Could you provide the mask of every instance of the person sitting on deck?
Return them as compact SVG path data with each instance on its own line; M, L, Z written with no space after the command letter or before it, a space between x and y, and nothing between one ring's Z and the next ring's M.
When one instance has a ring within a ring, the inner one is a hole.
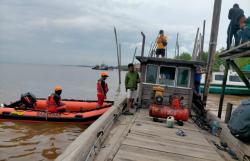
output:
M55 113L58 112L64 112L66 111L66 107L64 103L61 100L62 87L60 86L56 86L55 88L55 92L51 94L48 98L47 102L48 106L48 111L51 112Z
M107 72L102 72L101 74L101 78L98 80L97 85L97 97L98 99L97 108L99 108L103 105L104 101L106 98L108 90L109 90L108 87L107 83L104 81L108 78L106 77L109 77Z
M227 34L227 50L229 49L232 43L232 39L234 35L235 42L235 46L239 45L240 41L239 38L237 34L237 32L240 28L240 18L241 18L243 14L244 16L244 11L240 8L238 4L234 4L232 9L231 7L230 11L229 9L228 19L230 20L230 23L228 27Z
M128 65L129 72L126 74L125 81L125 86L127 94L127 107L124 112L123 114L126 115L133 115L132 111L131 113L130 110L133 106L135 98L136 100L137 94L137 85L140 81L140 78L138 72L137 73L134 69L134 65L131 63L129 64Z
M156 56L157 57L159 57L161 55L163 59L165 57L165 53L166 53L165 49L167 45L167 38L164 34L164 31L162 30L160 30L159 35L156 42L157 43Z
M241 40L241 44L242 43L249 41L250 41L250 16L246 19L243 29L238 32L238 34Z

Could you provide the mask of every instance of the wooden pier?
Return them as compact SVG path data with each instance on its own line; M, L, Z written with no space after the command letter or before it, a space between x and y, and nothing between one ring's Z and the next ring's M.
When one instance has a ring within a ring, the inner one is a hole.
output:
M148 116L148 109L142 109L137 112L135 116L121 116L116 124L115 124L108 137L102 145L102 147L100 151L94 160L97 161L113 160L116 161L177 161L181 160L186 161L225 161L217 152L214 146L207 141L205 137L195 125L191 121L185 122L184 126L179 126L177 125L173 128L167 128L165 123L153 122L151 117ZM180 129L185 132L186 136L179 136L175 133Z

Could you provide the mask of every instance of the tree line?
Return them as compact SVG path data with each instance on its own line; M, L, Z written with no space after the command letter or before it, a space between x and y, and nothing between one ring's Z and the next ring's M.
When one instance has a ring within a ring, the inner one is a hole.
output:
M220 58L219 59L219 55L220 51L217 51L215 54L215 59L213 67L213 71L219 71L220 69L220 65L224 65L225 67L225 60ZM250 64L250 58L238 58L237 60L236 58L236 63L241 69L245 66L249 64ZM191 60L192 58L191 54L187 52L182 52L184 53L180 54L178 58L176 56L175 59L187 60ZM206 62L207 62L208 58L208 52L203 52L205 53L201 54L201 61Z

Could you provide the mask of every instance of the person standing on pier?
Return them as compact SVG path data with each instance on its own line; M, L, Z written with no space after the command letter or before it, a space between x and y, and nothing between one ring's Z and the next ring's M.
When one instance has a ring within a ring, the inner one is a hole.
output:
M98 80L97 85L97 96L98 100L97 104L97 108L99 108L103 105L104 101L106 98L107 93L109 89L108 90L108 86L106 82L104 81L108 78L106 77L109 77L107 72L101 72L101 78Z
M129 70L127 74L126 73L125 82L125 86L127 94L127 107L124 113L126 115L133 115L132 111L131 113L130 111L132 107L133 109L134 102L137 97L137 85L140 81L139 73L134 70L134 66L131 62L129 65L128 63L128 70Z
M240 28L240 19L243 15L244 17L244 11L240 8L238 4L234 4L233 6L234 7L229 10L228 18L230 21L230 23L228 27L227 34L227 50L229 49L232 43L232 39L234 36L235 42L235 46L239 45L239 40L240 42L239 35L238 37L237 32Z
M166 54L166 49L165 51L167 44L167 37L168 36L164 35L164 31L162 30L160 30L159 33L159 35L156 42L157 43L156 56L157 58L161 55L162 58L164 58Z

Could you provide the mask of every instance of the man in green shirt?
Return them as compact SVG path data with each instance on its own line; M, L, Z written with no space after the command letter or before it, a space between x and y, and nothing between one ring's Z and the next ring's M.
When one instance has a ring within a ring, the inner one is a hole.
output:
M137 97L137 85L140 81L140 78L138 72L134 71L134 66L131 62L129 65L128 63L128 68L129 72L126 74L125 81L125 86L127 94L127 107L124 113L126 115L132 115L134 114L130 112L130 110L133 105L134 101Z

